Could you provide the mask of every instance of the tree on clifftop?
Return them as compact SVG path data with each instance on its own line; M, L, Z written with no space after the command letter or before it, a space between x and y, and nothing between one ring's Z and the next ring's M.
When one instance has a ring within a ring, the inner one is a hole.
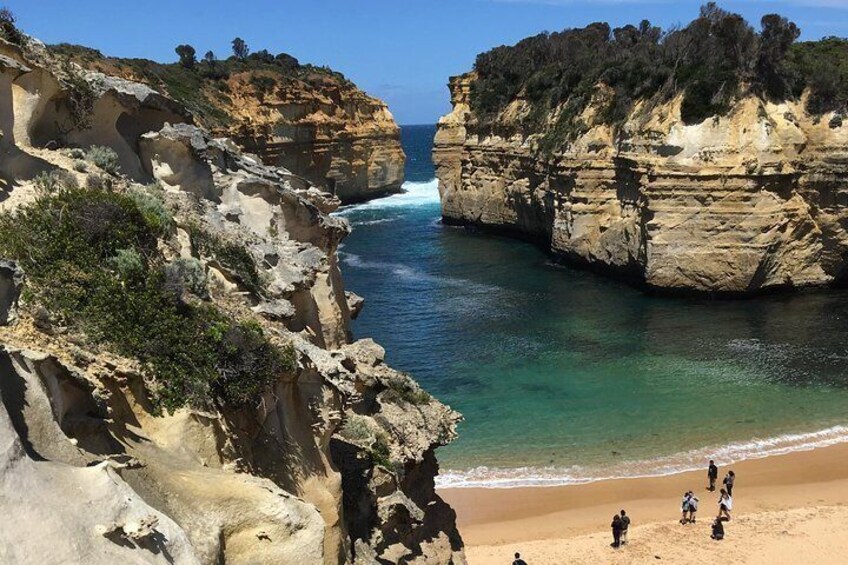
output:
M176 47L175 50L179 57L179 63L184 67L188 69L194 68L196 61L196 51L192 46L185 44Z
M208 64L210 67L214 66L217 61L217 59L213 51L209 50L205 54L203 58L204 62Z
M232 42L232 46L233 52L236 57L241 60L245 60L249 53L249 49L246 43L242 38L236 37Z
M4 7L0 9L0 37L14 44L20 45L23 43L24 37L23 33L16 27L16 19L13 13L8 9Z

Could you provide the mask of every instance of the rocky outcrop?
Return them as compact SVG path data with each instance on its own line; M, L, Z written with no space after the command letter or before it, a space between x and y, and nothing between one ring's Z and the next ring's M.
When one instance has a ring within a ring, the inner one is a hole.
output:
M284 84L260 99L246 76L235 76L229 82L234 104L232 111L235 125L219 130L249 150L260 156L265 163L290 169L337 196L344 203L362 201L400 191L404 178L405 157L400 142L400 130L385 104L359 90L352 84L323 80L308 88L301 83Z
M345 220L328 215L340 202L284 168L268 167L228 139L214 139L202 129L171 117L184 115L179 105L143 86L71 68L68 81L35 43L31 51L4 44L0 99L5 100L0 164L5 180L2 213L9 214L45 192L44 171L63 181L120 193L157 191L177 226L172 234L159 237L157 262L189 261L201 274L203 301L229 316L258 325L274 343L294 350L294 369L282 371L256 402L236 405L213 401L165 412L156 403L157 375L133 358L119 356L74 329L53 324L43 305L22 297L28 279L12 261L0 263L0 511L15 518L0 530L0 562L174 563L465 563L453 512L434 492L435 448L452 440L460 416L425 393L413 380L385 365L383 349L369 340L351 342L350 319L362 306L360 298L345 292L336 252L350 228ZM93 97L82 120L69 120L63 135L48 140L20 134L43 116L33 108L70 111L76 87ZM256 267L261 291L194 240L197 230L244 250ZM125 174L109 175L77 158L84 143L111 147L117 154ZM31 88L33 77L52 88Z
M144 60L107 58L95 50L61 44L52 48L87 68L139 81L166 92L187 106L198 123L218 136L229 137L271 166L284 167L304 177L315 186L334 194L344 203L362 201L400 191L404 178L405 157L400 141L400 130L386 104L362 91L341 75L327 69L298 64L296 60L286 55L260 57L256 54L245 61L229 60L198 64L194 70L186 69L177 64L166 65Z
M728 114L688 126L680 117L681 96L661 105L637 104L620 128L596 124L549 156L538 149L539 135L522 131L518 124L527 107L517 99L499 116L496 124L482 124L468 105L473 73L450 80L454 110L440 121L434 152L445 221L508 231L535 239L559 257L655 289L670 291L746 294L773 289L827 285L843 282L848 272L848 129L837 114L808 115L805 100L774 103L751 96L738 100ZM589 125L599 104L591 103L580 118ZM547 120L555 123L556 111Z

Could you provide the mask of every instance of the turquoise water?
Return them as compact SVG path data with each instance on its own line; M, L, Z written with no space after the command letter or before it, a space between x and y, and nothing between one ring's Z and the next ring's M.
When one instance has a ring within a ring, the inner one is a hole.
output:
M766 297L743 301L684 300L648 296L630 287L580 270L554 265L542 251L529 243L442 226L430 152L433 127L403 127L404 146L408 156L406 193L342 210L355 229L341 250L346 286L366 298L366 307L353 327L356 338L372 337L386 347L389 363L413 374L426 389L464 414L460 440L439 451L443 484L507 486L523 484L561 484L605 477L656 474L701 467L710 456L724 462L848 440L848 291Z

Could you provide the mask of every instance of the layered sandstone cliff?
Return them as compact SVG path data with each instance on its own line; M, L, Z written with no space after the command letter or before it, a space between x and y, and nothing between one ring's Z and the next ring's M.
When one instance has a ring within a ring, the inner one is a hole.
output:
M57 197L115 199L130 194L174 226L161 232L143 260L168 271L173 264L192 267L192 294L177 294L178 311L214 311L221 328L239 322L269 339L267 346L291 352L292 363L246 403L205 397L174 410L163 410L159 400L165 377L130 355L119 355L106 337L79 331L73 315L62 317L33 289L34 279L13 262L0 261L0 513L9 518L0 529L0 561L7 563L429 563L464 563L453 511L434 493L435 449L453 439L459 415L425 393L411 378L386 366L383 349L370 340L350 341L349 319L362 300L344 290L336 249L350 229L344 220L328 216L340 202L286 169L266 166L227 139L214 139L189 121L181 105L143 85L58 63L38 42L28 41L23 47L0 40L0 170L2 177L1 219ZM81 212L82 225L95 235L108 224L109 206ZM114 150L114 161L84 158L92 143ZM227 242L224 254L202 241ZM66 270L68 278L85 285L87 278ZM118 268L111 258L102 264L104 271ZM256 276L243 277L246 260ZM241 258L241 270L231 262L231 254Z
M266 165L284 167L306 178L314 185L334 194L344 203L362 201L400 191L404 178L405 157L400 141L400 130L386 104L362 91L340 74L327 69L300 64L289 56L252 56L243 62L232 58L212 63L198 62L194 68L186 69L177 64L166 65L143 60L107 58L95 50L61 44L52 48L58 54L69 57L86 68L144 83L164 92L187 106L198 123L215 134L232 138L245 149L259 156Z
M621 128L595 124L550 156L538 151L538 135L521 133L516 122L525 109L521 100L513 102L496 125L481 125L468 103L474 77L473 73L450 80L454 111L440 120L434 150L444 218L448 221L507 230L535 238L559 256L657 289L733 293L750 293L771 288L825 285L845 281L848 265L848 129L836 113L812 116L805 111L805 100L775 103L751 96L738 100L727 114L687 126L680 117L681 96L659 106L636 105ZM592 101L581 116L584 123L593 123L592 115L599 107Z

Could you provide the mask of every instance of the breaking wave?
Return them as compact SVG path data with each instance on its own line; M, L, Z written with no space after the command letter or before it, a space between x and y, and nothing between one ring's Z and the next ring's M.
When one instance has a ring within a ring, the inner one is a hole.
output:
M412 207L435 204L439 204L438 179L432 179L426 182L405 182L402 186L403 192L386 197L373 200L360 204L343 207L336 214L340 216L346 216L357 211L376 210L401 207Z
M758 459L801 451L806 451L848 442L848 426L839 425L815 432L790 434L769 438L732 443L724 446L698 449L650 460L624 462L608 467L591 468L579 466L565 467L553 467L492 468L483 466L463 471L445 471L436 478L438 488L504 488L576 485L604 480L663 476L704 469L707 461L712 458L720 465L727 465L750 459Z

